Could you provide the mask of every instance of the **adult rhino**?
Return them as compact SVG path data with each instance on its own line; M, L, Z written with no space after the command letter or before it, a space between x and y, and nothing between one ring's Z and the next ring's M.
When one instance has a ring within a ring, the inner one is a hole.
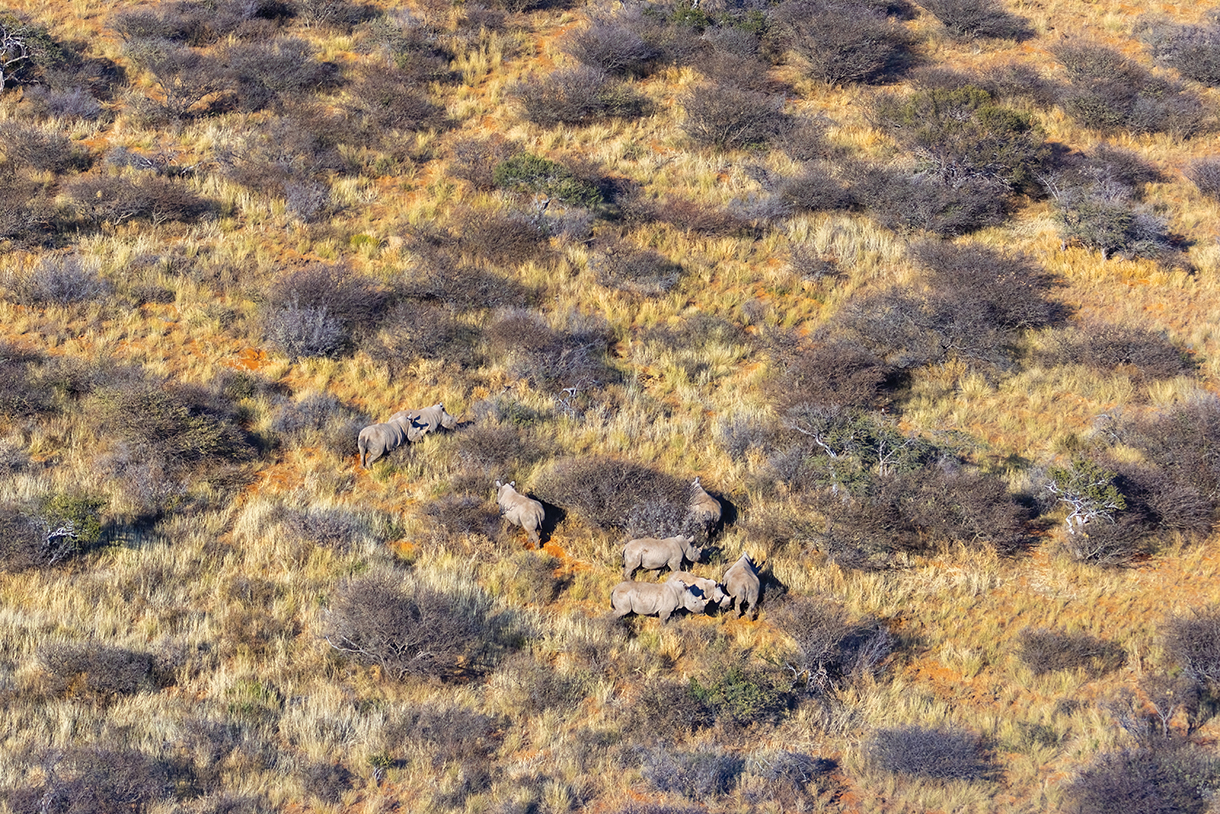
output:
M703 528L710 532L720 522L722 514L722 507L719 500L707 493L701 485L700 479L697 475L691 485L688 503L688 511L692 518Z
M725 592L720 584L712 579L698 576L686 571L678 571L671 573L664 582L678 582L685 585L699 588L708 599L710 603L715 603L719 608L724 609L731 603L731 597Z
M503 483L498 480L494 482L497 489L497 502L500 513L508 522L524 529L533 545L540 544L539 530L542 526L545 514L543 505L538 501L530 498L516 491L515 482Z
M358 446L361 466L366 468L374 462L400 446L405 441L406 435L404 428L401 423L392 421L384 423L378 423L364 427L360 432L358 438Z
M684 585L680 582L646 583L624 581L614 588L611 595L611 606L617 619L632 613L639 615L658 615L664 624L677 609L685 609L693 614L703 612L709 600L698 587Z
M758 602L760 590L760 580L758 576L758 567L748 554L744 553L726 572L723 581L724 589L734 601L734 609L740 617L743 613L743 604L748 605L753 612L754 619L758 617Z
M389 422L399 422L404 428L407 442L414 442L429 432L438 428L451 429L456 425L457 419L446 411L442 403L438 403L429 407L416 410L406 410L397 412L390 417Z
M629 580L637 569L657 570L667 565L671 571L680 571L684 558L695 564L703 554L703 549L693 546L694 536L661 538L640 538L629 541L623 548L624 561L623 576L625 580Z

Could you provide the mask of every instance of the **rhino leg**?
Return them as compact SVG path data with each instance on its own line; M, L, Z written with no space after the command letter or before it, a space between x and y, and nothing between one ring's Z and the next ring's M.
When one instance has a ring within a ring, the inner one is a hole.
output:
M526 525L525 530L531 543L536 547L540 547L540 536L534 528L527 526Z

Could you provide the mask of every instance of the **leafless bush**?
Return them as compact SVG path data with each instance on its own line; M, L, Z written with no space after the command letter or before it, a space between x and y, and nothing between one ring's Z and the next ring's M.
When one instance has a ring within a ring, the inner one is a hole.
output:
M799 175L783 179L776 191L777 196L791 209L802 212L831 211L848 208L854 203L847 187L835 177L835 172L826 164L811 164L806 166Z
M1212 688L1220 686L1220 610L1211 607L1203 609L1196 609L1187 615L1172 616L1162 625L1161 634L1167 653L1182 669L1185 675Z
M698 144L723 149L738 149L762 146L778 136L788 127L788 120L782 109L782 100L768 95L731 86L711 84L700 84L686 94L680 102L686 114L681 128Z
M43 307L50 306L66 306L102 299L111 292L110 283L100 275L96 267L84 261L76 255L51 255L44 258L29 272L15 277L8 282L9 296L17 302L29 306Z
M1173 377L1187 372L1189 368L1181 350L1173 344L1165 334L1141 328L1124 326L1096 321L1086 321L1079 324L1071 331L1053 338L1053 342L1044 355L1049 364L1079 364L1090 368L1103 370L1132 369L1137 376L1158 379Z
M427 746L426 752L434 769L440 769L448 765L488 757L498 744L503 731L503 720L460 706L440 707L429 705L409 708L387 721L385 735L391 743L419 743Z
M1041 106L1049 106L1054 104L1058 97L1058 89L1054 82L1044 77L1035 67L1019 63L1009 63L990 70L986 76L979 76L975 84L991 93L995 98L1002 100L1027 99Z
M345 329L354 333L371 332L378 324L388 298L388 292L374 279L355 272L343 264L311 263L299 268L284 270L271 285L266 294L267 301L272 304L294 303L303 308L325 309L330 317L340 322Z
M1131 810L1178 812L1185 814L1204 814L1209 809L1212 792L1220 786L1220 768L1213 754L1187 743L1168 743L1100 754L1069 783L1066 789L1066 798L1079 814L1107 814L1114 811Z
M134 749L111 749L100 746L73 746L63 750L45 752L41 756L45 770L42 782L9 791L4 800L15 814L40 814L44 812L62 812L66 814L81 812L144 812L158 803L172 800L176 780L182 779L169 763Z
M774 9L771 14L780 43L800 57L810 75L833 85L841 85L850 82L877 83L885 82L905 70L909 59L910 38L900 26L886 16L886 11L873 6L837 0L789 0Z
M1187 401L1144 417L1127 420L1120 424L1120 436L1124 442L1140 450L1146 461L1162 469L1179 482L1190 486L1213 502L1220 500L1220 465L1211 442L1220 432L1220 400L1208 396Z
M1020 40L1030 37L1034 33L1026 20L1010 13L996 0L928 0L925 6L956 38L968 40L981 37Z
M493 541L499 538L502 526L502 520L494 504L484 496L465 494L444 496L427 504L423 511L433 522L433 536L438 542L453 541L465 536L479 535Z
M776 405L783 409L802 402L847 407L874 407L886 401L887 383L893 371L886 362L859 344L846 339L815 344L803 349L786 362L782 374L774 385Z
M325 358L338 356L348 344L348 334L342 322L331 315L326 307L309 307L293 302L268 312L264 321L263 332L267 341L294 362L302 358L320 357Z
M496 614L486 596L478 588L462 588L450 594L390 573L375 572L345 580L337 588L326 615L325 638L334 649L361 662L378 666L386 676L400 681L409 675L447 679L477 674L488 666L505 634L506 620Z
M478 337L478 329L458 319L453 309L442 305L408 300L396 304L382 320L378 334L363 346L374 360L384 363L393 371L404 371L419 358L445 360L464 366L471 364L477 359L474 345Z
M694 66L713 86L732 87L757 93L768 93L777 90L776 83L769 74L770 66L757 56L757 43L752 36L746 35L755 45L753 53L738 53L713 47L699 54L695 60ZM727 29L745 34L739 29ZM718 43L723 37L712 40ZM722 32L726 29L715 29Z
M1098 183L1090 185L1064 188L1054 193L1055 213L1065 243L1074 242L1100 251L1104 260L1112 256L1162 258L1170 257L1177 252L1164 219L1147 206L1137 203L1132 192L1126 188L1115 184Z
M647 114L651 106L648 99L600 70L586 66L558 71L543 77L527 79L510 89L510 94L523 108L526 118L533 123L548 126L560 124L586 124L602 118L636 118Z
M1022 662L1035 673L1039 675L1055 671L1083 668L1092 675L1100 675L1120 668L1126 662L1126 653L1120 645L1083 633L1069 633L1046 628L1025 628L1019 635L1019 656Z
M3 146L7 162L4 169L10 172L18 168L29 168L40 171L62 174L70 171L86 169L91 161L88 151L61 134L14 121L0 122L0 142Z
M332 805L340 803L344 794L354 786L356 778L342 763L312 762L305 766L302 772L303 784L306 794Z
M1135 134L1166 132L1181 138L1187 138L1212 129L1208 113L1195 95L1169 80L1152 75L1136 63L1113 50L1097 44L1073 40L1060 43L1051 49L1052 53L1067 70L1072 82L1062 91L1061 103L1065 110L1082 125L1106 132L1125 131Z
M630 720L634 731L648 738L663 742L691 734L712 725L715 721L714 712L706 702L693 693L689 682L656 677L645 681L631 708Z
M677 228L709 236L738 236L752 233L753 225L749 219L730 209L721 208L702 201L673 197L654 204L632 201L628 205L631 218L635 220L653 220L668 223Z
M1187 166L1185 173L1203 195L1213 199L1220 200L1220 159L1214 158L1201 158L1193 161Z
M634 507L652 501L686 505L688 483L682 480L634 462L599 456L588 456L581 458L566 458L558 460L542 473L536 486L537 494L550 503L576 513L589 524L604 529L622 528Z
M426 97L418 79L409 71L382 67L377 70L367 72L349 88L356 107L364 118L365 127L373 131L396 130L411 132L443 129L449 122L445 111Z
M682 267L653 250L639 250L623 245L613 245L591 258L590 265L602 285L645 295L659 295L669 291L680 282L683 271Z
M1061 544L1064 552L1074 560L1102 567L1123 567L1151 552L1151 542L1148 536L1150 530L1147 518L1138 513L1123 513L1112 521L1101 520L1089 523L1087 529L1079 533L1066 535Z
M980 737L972 733L958 729L936 729L917 726L905 726L896 728L879 730L873 736L867 747L868 758L879 768L895 773L947 780L981 780L993 777L997 771Z
M271 431L291 443L301 446L318 444L336 457L341 458L355 453L355 440L360 429L373 421L368 415L326 393L312 392L295 401L284 400L274 404L272 415Z
M0 178L0 239L10 240L23 245L37 245L52 235L59 219L57 208L41 186L23 177Z
M517 377L531 379L538 385L550 388L573 388L584 390L602 386L612 379L614 375L607 362L607 354L612 338L608 325L595 318L570 317L567 331L556 331L548 326L535 314L522 310L507 312L488 328L486 334L493 354L507 360L510 372Z
M1207 25L1179 25L1160 15L1144 14L1137 20L1134 32L1148 47L1159 63L1176 69L1182 76L1212 87L1220 87L1220 22L1213 16Z
M348 33L356 26L377 16L377 10L374 6L348 0L295 0L295 8L299 17L307 26L328 28L339 32Z
M54 695L66 695L78 693L87 698L109 701L117 696L134 694L142 689L155 689L153 672L154 658L148 653L93 643L53 643L39 646L38 658L52 685Z
M744 768L744 762L741 758L716 749L704 749L693 752L674 752L662 745L647 752L642 761L642 774L658 791L679 793L688 799L706 801L732 793Z
M310 507L287 510L283 521L284 529L296 539L342 552L352 550L358 542L373 536L373 525L369 516L343 508L329 508Z
M548 236L540 219L523 212L506 212L478 209L466 209L456 217L460 245L463 250L478 258L494 265L513 266L543 257L549 250Z
M519 427L502 424L479 423L463 431L459 455L464 461L488 471L503 473L514 467L526 467L544 457L546 450L545 441L523 433Z
M404 272L397 285L398 293L405 298L447 305L459 310L474 309L490 309L502 307L523 307L533 300L535 294L515 280L476 267L458 264L443 254L428 255L426 250L422 259Z
M1011 331L1045 327L1060 321L1065 315L1065 307L1046 297L1059 281L1057 277L1041 268L1033 259L1025 255L1002 253L978 245L961 247L939 242L928 242L916 245L914 253L919 262L928 270L931 285L952 296L960 296L983 301L988 312L988 320L1002 330Z
M977 178L967 179L957 184L947 184L933 175L913 175L877 168L867 168L851 188L853 196L887 227L902 231L925 231L940 237L957 236L1002 223L1007 216L1007 189L998 182Z
M245 111L258 111L292 97L337 86L339 79L338 67L332 63L319 62L311 45L301 39L280 37L270 41L232 44L217 51L208 68L216 74L216 84L224 85L238 108Z
M597 18L585 27L567 35L561 43L560 48L583 65L610 75L638 75L646 73L651 63L658 55L656 50L646 42L636 31L619 21L608 18Z
M158 225L171 221L191 222L213 211L213 204L175 181L154 176L145 176L132 180L117 176L85 176L66 184L65 191L80 220L97 225L105 223L117 224L137 218Z
M826 601L809 597L803 597L786 602L772 614L773 623L794 640L795 648L785 665L796 685L804 692L817 696L833 695L852 682L877 673L893 649L893 640L887 628L875 619L852 620L843 608Z

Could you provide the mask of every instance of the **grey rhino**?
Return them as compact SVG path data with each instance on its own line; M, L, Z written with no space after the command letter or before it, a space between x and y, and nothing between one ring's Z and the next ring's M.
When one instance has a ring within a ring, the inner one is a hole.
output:
M405 434L402 424L391 420L390 422L373 424L365 427L360 431L358 438L358 445L361 466L366 468L372 463L397 448L404 442Z
M625 546L623 552L624 560L623 579L631 579L636 569L657 570L667 565L671 571L680 571L684 558L693 563L698 561L704 550L693 546L694 536L661 538L640 538L629 541Z
M692 613L703 613L709 599L696 587L684 585L678 582L648 583L625 581L614 587L611 596L611 606L616 618L620 618L630 613L641 615L658 615L665 623L674 611L683 608Z
M725 592L720 584L712 579L698 576L686 571L678 571L671 573L664 582L679 582L685 585L694 586L700 589L710 602L715 603L719 608L724 609L731 603L731 597Z
M537 546L540 542L539 530L543 524L545 513L541 503L516 491L515 482L503 483L498 480L494 482L497 489L497 503L501 514L508 522L525 530L531 542Z
M430 407L414 410L406 410L397 412L390 417L389 421L398 423L403 426L406 436L406 441L413 442L421 438L430 431L438 428L451 429L456 425L457 419L446 412L442 403L438 403Z
M740 617L743 613L743 604L747 604L753 612L754 619L758 617L758 601L760 589L760 583L757 566L747 553L743 553L739 559L726 571L723 582L726 591L734 601L734 609Z
M692 483L690 489L690 497L688 501L688 512L700 525L709 530L715 527L722 517L722 507L719 500L707 493L701 485L698 475Z

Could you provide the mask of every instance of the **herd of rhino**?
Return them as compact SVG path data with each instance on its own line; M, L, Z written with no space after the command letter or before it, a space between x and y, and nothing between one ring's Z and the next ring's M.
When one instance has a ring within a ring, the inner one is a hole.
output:
M760 586L758 567L748 554L744 554L726 571L721 582L682 570L683 562L697 563L705 551L695 546L693 535L664 538L640 538L629 541L623 548L623 581L613 589L610 600L614 615L620 618L632 613L639 615L657 615L665 623L676 610L684 609L691 613L704 613L710 603L724 611L731 603L739 617L749 609L757 617ZM435 428L453 429L458 421L439 403L427 408L397 412L385 422L370 425L362 429L358 438L360 465L366 468L404 443L415 442ZM524 531L533 545L540 545L545 512L543 504L517 491L514 482L503 483L496 480L496 498L501 517ZM721 503L703 489L698 476L691 484L687 510L695 525L709 531L721 521ZM632 581L637 570L658 571L667 566L671 573L663 582Z

